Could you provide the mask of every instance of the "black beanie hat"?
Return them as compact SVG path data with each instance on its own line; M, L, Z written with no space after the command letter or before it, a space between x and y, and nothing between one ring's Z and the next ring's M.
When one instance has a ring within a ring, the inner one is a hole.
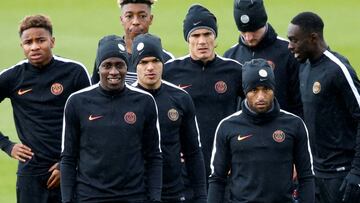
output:
M95 66L98 70L100 65L104 60L105 60L112 57L116 57L120 58L124 60L127 66L128 66L128 54L125 47L125 43L123 39L121 37L114 35L108 35L99 40L98 45L97 54L95 62Z
M271 67L267 61L263 59L254 59L252 60L247 62L243 65L242 74L242 85L245 95L250 91L255 88L259 86L265 86L275 91L275 77L273 71Z
M142 59L146 57L154 57L158 59L163 63L164 63L162 46L160 38L154 35L152 35L148 33L144 34L141 34L135 37L135 38L132 45L132 64L136 67L140 61Z
M267 20L267 16L265 8L263 2L263 0L234 0L234 17L238 30L242 32L253 32L266 25Z
M121 6L124 6L122 5L133 3L133 4L137 3L141 3L151 5L154 3L154 0L118 0L118 4Z
M202 29L203 28L208 29L214 33L215 37L217 37L217 20L215 16L206 8L200 5L196 4L197 5L192 5L189 9L184 21L183 22L183 28L184 38L187 42L191 32L192 32L198 29Z

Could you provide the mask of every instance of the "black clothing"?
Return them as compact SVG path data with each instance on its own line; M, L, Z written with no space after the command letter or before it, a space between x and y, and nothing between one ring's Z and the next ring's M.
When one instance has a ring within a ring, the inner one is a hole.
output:
M272 109L268 112L259 114L251 111L246 105L247 99L242 104L242 111L237 112L222 120L219 124L216 131L212 160L212 173L209 179L209 192L208 203L219 203L223 201L226 179L230 172L230 200L234 203L256 202L277 203L292 203L292 187L293 165L295 164L298 176L299 184L299 198L300 202L314 202L315 195L314 188L314 180L307 131L305 124L298 116L279 109L278 101L274 100Z
M262 40L254 47L249 47L243 40L241 36L239 38L239 42L224 53L224 57L231 58L238 61L243 64L247 61L257 58L262 58L268 61L273 66L276 82L275 95L279 102L281 108L297 115L301 117L303 116L303 112L299 87L299 64L288 49L288 41L278 37L275 31L270 24L267 24L267 30Z

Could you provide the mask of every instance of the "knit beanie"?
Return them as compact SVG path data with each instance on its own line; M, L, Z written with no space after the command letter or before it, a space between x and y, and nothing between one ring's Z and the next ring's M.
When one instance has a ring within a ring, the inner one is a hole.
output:
M108 35L99 40L97 54L95 62L95 66L98 70L100 65L104 60L105 60L112 57L117 57L123 59L127 65L128 67L128 54L125 47L125 43L123 39L121 37L114 35Z
M217 20L215 16L206 8L200 5L196 4L197 5L192 5L189 9L184 21L183 22L183 30L184 38L187 42L188 41L190 34L194 31L198 29L202 29L204 28L209 30L214 33L215 37L217 37Z
M245 95L250 91L254 89L259 86L264 86L269 88L275 91L275 77L273 71L271 67L266 60L262 59L254 59L252 60L247 62L243 65L242 74L242 85Z
M146 57L154 57L158 59L163 63L164 63L162 46L160 38L154 35L152 35L148 33L144 34L141 34L135 37L135 38L132 45L132 64L133 64L135 68L141 60Z
M234 0L234 17L238 30L242 32L253 32L266 25L267 20L267 16L265 8L263 2L263 0Z

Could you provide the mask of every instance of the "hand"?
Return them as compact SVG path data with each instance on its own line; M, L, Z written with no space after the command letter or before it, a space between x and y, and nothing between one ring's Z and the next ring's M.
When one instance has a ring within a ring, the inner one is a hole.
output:
M345 177L340 189L341 192L344 191L344 196L343 194L342 202L351 203L358 203L360 198L360 176L349 172L349 174Z
M15 159L20 160L18 161L24 162L28 159L31 159L34 154L29 147L20 143L18 143L14 145L11 151L11 156Z
M60 183L60 173L61 175L59 168L58 170L59 166L59 163L56 163L47 171L51 172L51 176L49 178L47 182L47 188L50 189L56 188L59 187Z

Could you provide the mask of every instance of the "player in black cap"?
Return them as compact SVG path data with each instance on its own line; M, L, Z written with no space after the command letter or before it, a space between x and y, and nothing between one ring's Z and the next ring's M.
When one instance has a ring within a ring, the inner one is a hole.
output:
M120 20L122 25L124 29L124 34L123 38L125 42L126 46L125 47L130 57L132 52L131 53L132 44L134 39L137 35L147 33L151 24L152 24L153 16L151 12L151 6L154 4L155 0L118 0L117 3L120 8L121 12ZM129 61L127 74L125 80L129 85L136 81L137 77L136 76L136 67L132 65L131 61ZM163 49L162 51L164 60L167 61L175 57L169 52ZM92 80L93 84L99 82L99 76L96 70L96 65L93 71Z
M124 84L128 61L128 56L122 39L112 35L104 37L100 40L97 52L98 71L100 76L100 83L72 94L69 98L65 107L61 164L61 179L62 199L63 203L72 202L105 202L109 203L118 202L137 203L160 202L162 179L162 159L160 147L157 111L154 99L151 95L137 88Z
M317 203L337 203L341 202L352 203L360 203L360 97L359 93L360 89L360 83L355 71L351 66L346 58L331 50L325 42L323 32L324 24L321 18L316 14L312 12L301 12L292 19L288 28L289 48L297 60L301 61L300 75L301 93L304 106L304 118L306 123L309 128L309 132L314 158L315 181L318 190L317 199Z
M313 203L315 198L314 179L312 168L312 159L310 151L306 126L300 117L281 109L274 95L275 87L275 77L271 67L265 59L255 59L243 64L243 87L246 98L242 103L242 110L235 113L223 119L219 124L216 130L211 162L212 173L209 180L208 203L222 203L227 177L230 170L230 202L234 203L253 202L280 203L292 203L292 186L293 164L295 164L299 180L299 202Z
M241 84L242 66L234 60L220 57L215 53L216 40L217 34L217 21L215 16L206 8L200 5L196 4L190 7L183 23L184 38L188 42L190 53L188 56L183 57L167 62L165 65L163 76L164 80L171 82L186 90L191 96L194 102L199 124L202 149L205 161L206 175L210 175L210 160L214 137L216 127L220 120L236 111L238 100L243 94Z
M138 80L134 85L152 94L156 101L159 113L159 119L161 134L161 146L163 154L163 177L162 202L172 203L181 202L201 202L206 203L206 183L204 162L199 141L199 135L195 113L195 107L189 94L180 88L172 84L161 79L163 68L162 48L160 38L149 34L141 34L136 37L133 43L132 53L133 64L137 66L137 74ZM181 175L182 167L180 154L181 152L186 160L186 168L189 175L190 185L194 192L194 197L191 201L183 195L185 189L183 179Z
M299 63L294 58L287 48L288 43L286 40L279 37L273 28L267 21L268 19L263 0L234 0L234 19L238 29L241 34L237 44L232 47L224 53L224 57L231 58L243 63L255 58L264 58L270 63L273 68L276 80L276 90L275 94L282 109L286 110L302 117L303 113L298 77L299 67Z
M85 66L78 62L53 55L52 51L55 41L52 24L50 20L47 16L39 15L33 15L27 16L20 22L19 33L21 42L21 46L27 59L20 62L10 68L0 72L0 102L7 98L11 100L16 128L20 143L13 143L6 137L0 133L0 148L13 158L19 160L17 172L17 181L16 185L17 199L17 203L29 203L42 202L61 203L60 185L60 173L59 166L61 147L61 136L63 113L65 103L70 94L90 85L90 79Z

